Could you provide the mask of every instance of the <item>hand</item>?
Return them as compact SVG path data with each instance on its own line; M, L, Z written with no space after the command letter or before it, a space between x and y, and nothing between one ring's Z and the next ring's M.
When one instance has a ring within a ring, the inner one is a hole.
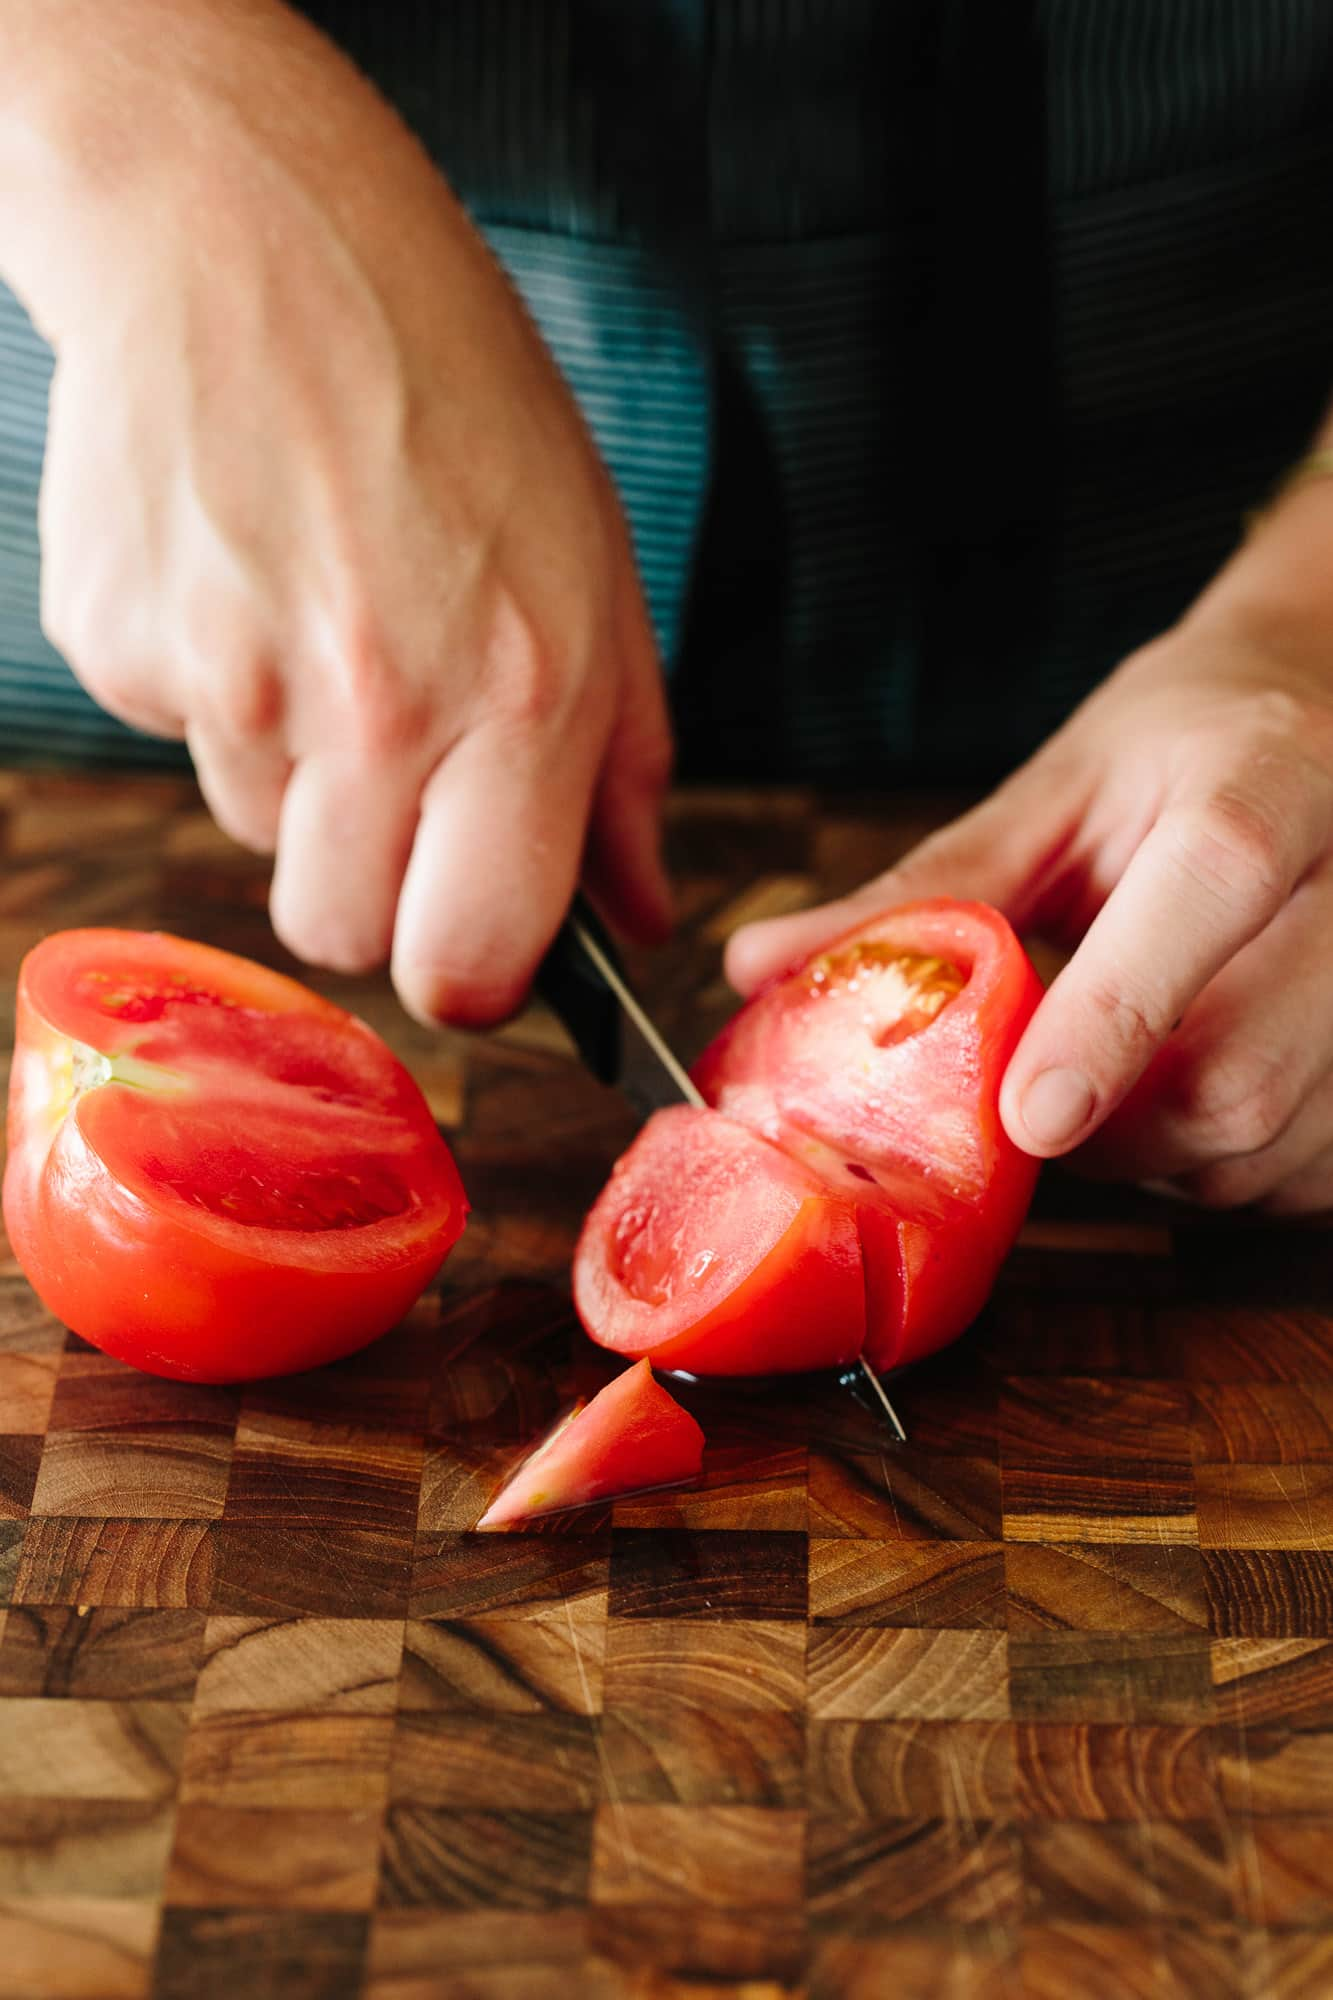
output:
M1178 627L1123 664L1043 749L992 796L855 895L795 916L747 927L730 940L726 969L743 993L879 907L931 893L990 901L1020 929L1075 946L1013 1056L1002 1087L1001 1116L1015 1143L1041 1158L1072 1152L1088 1172L1160 1183L1211 1206L1257 1202L1276 1213L1333 1207L1333 602L1333 483L1292 495Z
M391 958L401 998L421 1018L487 1022L514 1009L583 869L609 917L634 935L660 935L670 916L656 839L671 749L657 663L618 502L565 386L504 276L415 141L349 62L276 0L43 0L0 23L0 66L24 73L24 142L0 156L0 257L57 351L41 515L44 625L95 699L130 724L187 739L206 798L224 830L277 858L270 903L275 930L304 959L351 971Z

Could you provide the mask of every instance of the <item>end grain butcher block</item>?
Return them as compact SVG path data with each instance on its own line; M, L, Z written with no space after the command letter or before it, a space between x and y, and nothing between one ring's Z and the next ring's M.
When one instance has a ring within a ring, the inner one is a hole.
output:
M597 1371L567 1307L566 1268L579 1216L631 1128L622 1106L578 1069L555 1027L534 1016L485 1041L425 1033L400 1016L383 981L327 982L411 1063L455 1149L476 1213L443 1278L403 1327L350 1363L246 1390L200 1389L141 1377L71 1337L38 1307L12 1260L0 1264L0 1922L0 2000L399 2000L696 1994L1293 2000L1333 1992L1333 1236L1194 1215L1048 1178L985 1320L951 1352L895 1385L911 1445L895 1452L851 1398L752 1387L709 1406L706 1482L515 1537L467 1532L514 1456ZM218 836L184 782L0 778L0 973L7 1049L19 956L44 931L87 922L174 929L274 962L262 866ZM664 1026L688 1053L727 1012L718 947L735 921L854 885L955 803L920 799L889 820L773 793L683 795L672 811L685 921L679 941L639 975Z

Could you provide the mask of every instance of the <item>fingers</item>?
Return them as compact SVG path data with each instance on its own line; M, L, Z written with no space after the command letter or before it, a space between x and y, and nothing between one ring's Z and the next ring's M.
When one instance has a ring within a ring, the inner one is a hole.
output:
M1141 1181L1213 1172L1220 1190L1233 1178L1248 1201L1276 1182L1255 1177L1245 1163L1272 1151L1333 1065L1333 1023L1327 1008L1327 940L1333 927L1333 868L1327 865L1306 878L1274 920L1209 983L1128 1096L1076 1156L1078 1165L1098 1174Z
M1013 1141L1037 1156L1055 1157L1086 1138L1124 1098L1196 996L1234 955L1265 928L1328 839L1333 793L1327 773L1291 755L1194 767L1138 847L1074 957L1054 982L1010 1063L1001 1092L1001 1115Z
M1069 841L1083 811L1090 778L1083 770L1049 754L1038 757L978 806L920 844L892 868L850 896L789 916L748 925L734 933L726 949L725 970L732 985L744 995L881 909L936 894L988 902L1000 908L1018 928L1030 923L1058 889L1069 864Z
M411 850L421 779L411 768L338 751L320 750L300 760L293 770L282 798L270 911L275 933L299 958L340 971L357 973L383 963L389 956L397 900ZM469 832L475 852L479 830L474 826Z
M293 766L276 739L246 746L201 726L190 725L186 733L187 744L204 800L217 824L231 838L259 853L272 853L277 845L283 796Z
M621 704L607 748L594 801L584 865L585 880L600 908L614 925L641 943L660 943L671 930L673 900L661 853L663 803L672 765L671 731L660 673L645 620L640 611L637 631L631 638Z
M393 979L406 1009L422 1021L483 1027L504 1018L521 1004L533 973L568 908L579 873L596 759L596 744L574 745L563 739L520 737L500 726L481 726L459 742L427 783L401 895L392 953Z

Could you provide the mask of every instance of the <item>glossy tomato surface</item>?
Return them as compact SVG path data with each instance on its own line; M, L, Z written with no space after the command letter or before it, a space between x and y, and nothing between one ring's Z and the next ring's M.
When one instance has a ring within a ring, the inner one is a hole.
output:
M483 1530L515 1526L544 1514L626 1494L680 1484L699 1475L705 1439L701 1427L656 1380L646 1359L626 1369L586 1404L580 1403L521 1467L477 1524Z
M848 1216L854 1224L861 1325L855 1348L877 1367L892 1368L930 1352L959 1334L982 1306L1029 1205L1038 1164L1011 1144L998 1117L1003 1072L1041 993L1038 977L1004 918L987 906L938 899L884 912L763 989L736 1015L695 1066L695 1081L722 1121L763 1139L768 1151L748 1155L748 1203L762 1212L761 1184L791 1185L773 1159L803 1170L806 1203ZM699 1373L762 1373L841 1364L848 1356L847 1272L830 1288L802 1255L769 1261L765 1285L716 1282L703 1313L683 1277L701 1244L731 1279L732 1222L711 1191L716 1137L682 1139L669 1158L653 1159L653 1120L627 1155L589 1217L575 1262L575 1299L588 1331L605 1345ZM609 1282L627 1232L650 1199L659 1245L657 1267L674 1275L631 1303Z
M297 982L230 953L160 934L85 929L49 936L26 957L20 972L15 1056L10 1089L4 1219L17 1259L47 1307L86 1340L150 1372L202 1381L244 1380L307 1368L353 1351L388 1329L420 1294L461 1232L468 1208L455 1165L412 1078L370 1028Z

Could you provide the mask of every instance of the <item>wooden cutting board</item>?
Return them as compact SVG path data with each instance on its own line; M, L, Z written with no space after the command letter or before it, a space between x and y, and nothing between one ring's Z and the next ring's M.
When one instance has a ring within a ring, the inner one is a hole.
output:
M403 2000L643 1995L1060 1996L1282 2000L1333 1993L1333 1235L1194 1215L1050 1177L986 1319L949 1354L895 1386L912 1442L895 1452L843 1392L759 1388L712 1402L705 1490L625 1503L560 1530L505 1539L466 1532L509 1461L599 1364L573 1328L564 1283L575 1226L631 1122L538 1018L483 1041L425 1033L402 1019L382 981L320 983L373 1020L415 1068L453 1142L477 1212L436 1293L364 1357L308 1377L239 1391L190 1388L137 1375L66 1335L0 1261L0 1753L0 2000ZM184 783L0 778L0 1045L8 1050L17 960L44 931L89 921L172 928L282 964L264 921L265 868L218 836ZM685 928L642 981L664 1025L690 1054L727 1011L718 946L734 922L863 880L954 803L920 799L882 819L788 794L692 794L672 814Z

